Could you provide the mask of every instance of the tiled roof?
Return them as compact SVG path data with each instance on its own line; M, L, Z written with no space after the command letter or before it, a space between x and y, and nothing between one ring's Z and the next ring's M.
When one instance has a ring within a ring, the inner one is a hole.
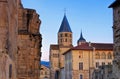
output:
M66 15L65 14L61 24L60 28L58 32L72 32L70 27L69 24L68 20L67 19Z
M72 50L93 50L91 49L95 48L95 50L113 50L113 44L109 43L84 43L82 44L72 48Z
M92 49L99 50L113 50L113 44L111 43L82 43L82 44L74 47L70 49L63 54L65 54L70 51L73 50L94 50Z
M59 49L59 45L50 45L50 49L57 50Z
M116 1L112 3L109 7L109 8L114 7L120 6L120 0L116 0Z

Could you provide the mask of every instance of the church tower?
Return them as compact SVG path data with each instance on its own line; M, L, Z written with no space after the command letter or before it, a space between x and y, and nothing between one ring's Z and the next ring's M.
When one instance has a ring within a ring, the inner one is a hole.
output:
M64 17L61 24L60 28L58 32L58 45L61 46L72 46L72 32L67 19L66 14L64 14Z
M86 41L83 36L82 34L82 30L80 36L80 37L77 42L77 45L81 45L82 43L86 43Z
M72 31L70 27L69 23L67 19L66 14L64 14L64 16L58 32L57 34L58 36L58 44L51 44L50 47L50 58L49 56L50 60L50 75L51 79L64 79L60 77L62 76L60 75L64 74L61 72L64 72L64 68L63 70L64 66L64 60L65 62L63 53L70 49L72 46Z

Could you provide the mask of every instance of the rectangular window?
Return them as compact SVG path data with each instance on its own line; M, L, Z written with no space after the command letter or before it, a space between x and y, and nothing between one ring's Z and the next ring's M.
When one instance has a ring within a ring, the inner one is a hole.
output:
M83 62L80 62L79 65L79 70L83 70Z
M99 66L99 62L96 62L96 68L100 67Z
M66 32L65 35L66 38L68 36Z
M102 66L106 65L105 64L105 62L102 62Z
M80 79L83 79L83 75L80 75Z

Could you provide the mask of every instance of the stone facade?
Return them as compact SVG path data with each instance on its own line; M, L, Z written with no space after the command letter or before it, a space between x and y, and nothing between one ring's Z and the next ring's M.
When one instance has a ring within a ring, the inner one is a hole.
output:
M18 14L17 15L18 9L18 2L20 1L16 0L0 0L0 16L1 14L0 19L0 79L16 79L16 62L17 46L17 32L18 22L17 18Z
M95 69L98 69L99 66L105 65L112 64L113 56L113 44L105 43L91 43L85 42L87 43L82 43L79 45L72 48L66 52L64 53L65 59L65 64L64 68L65 72L64 76L65 74L65 79L92 79L93 76L92 75Z
M18 20L18 35L17 39L18 37L17 45L18 43L17 59L17 72L18 76L17 74L18 79L38 79L39 77L39 65L41 54L41 39L42 41L41 34L39 32L39 27L41 23L40 19L39 21L39 16L34 9L26 9L21 6L23 5L20 5L18 15L19 22Z
M39 79L50 79L50 68L44 65L41 65L40 70L40 75Z
M39 21L39 16L36 12L35 10L31 9L27 9L23 8L23 7L20 0L0 0L0 16L1 14L0 21L0 79L38 79L39 77L39 65L41 54L41 39L42 41L41 35L39 32L39 26L41 23L40 19Z

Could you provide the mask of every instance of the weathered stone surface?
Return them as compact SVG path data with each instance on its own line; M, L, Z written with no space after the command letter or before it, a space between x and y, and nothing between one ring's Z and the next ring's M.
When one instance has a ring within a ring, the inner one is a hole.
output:
M0 37L0 79L38 79L39 77L39 64L41 53L41 39L42 41L41 35L39 32L39 27L41 23L40 19L39 21L39 16L36 12L35 10L31 9L27 9L23 8L22 3L21 5L21 0L0 0Z
M39 77L39 65L41 53L40 50L41 52L41 39L42 41L41 34L39 32L39 27L41 23L40 19L39 21L39 16L34 9L24 9L21 4L21 7L19 9L18 20L19 18L18 25L18 39L17 43L18 45L17 64L17 68L18 72L17 73L18 79L32 79L30 78L34 79L38 79Z
M18 0L0 0L0 79L16 79L16 60L17 44L16 45L17 37L17 24L18 26L17 21L18 23L17 16L17 10L18 10L17 8ZM11 68L10 66L11 64Z

